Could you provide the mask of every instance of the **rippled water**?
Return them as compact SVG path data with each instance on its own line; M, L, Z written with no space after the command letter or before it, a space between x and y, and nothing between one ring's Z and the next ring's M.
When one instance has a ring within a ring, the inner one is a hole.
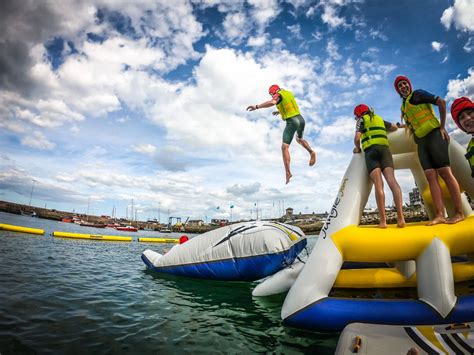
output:
M284 296L253 298L250 293L256 284L248 282L222 282L161 275L148 271L140 258L141 253L148 248L162 252L171 245L159 244L127 243L51 238L50 233L55 230L110 234L121 234L111 230L99 230L46 220L0 213L0 222L45 229L47 235L39 236L0 231L0 353L132 353L136 354L151 353L252 353L256 352L333 354L339 334L310 332L283 326L279 315ZM159 236L156 232L140 232L139 236Z

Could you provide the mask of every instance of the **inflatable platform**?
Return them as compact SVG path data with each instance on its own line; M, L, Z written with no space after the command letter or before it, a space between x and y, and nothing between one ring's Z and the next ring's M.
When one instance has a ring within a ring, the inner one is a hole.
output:
M252 292L256 297L289 290L282 308L282 318L287 325L312 329L341 330L348 324L356 322L395 325L423 325L468 322L474 320L474 288L473 282L474 254L474 216L465 195L463 193L463 208L466 220L454 225L442 224L428 227L422 223L409 224L403 229L392 226L386 229L380 229L375 226L358 226L372 187L366 168L363 154L354 154L342 181L338 194L316 244L306 262L299 262L265 280ZM417 156L415 143L402 129L388 135L396 169L410 169L424 198L426 210L431 218L434 214L434 208L431 204L428 185ZM452 139L449 150L452 170L462 189L474 197L474 185L463 148ZM414 294L410 296L401 296L395 291L391 297L364 297L361 289L373 290L383 288L397 290L404 287L416 287ZM352 270L340 270L344 262L372 263L377 262L390 263L391 268L372 268ZM448 216L453 215L453 208L448 191L442 191ZM336 296L340 288L353 289L349 297ZM452 264L452 257L463 255L466 262Z
M163 255L151 250L143 251L142 259L148 268L157 272L205 279L224 280L254 281L268 276L292 264L300 252L305 248L307 241L303 232L297 227L279 223L261 221L240 223L216 229L193 238L182 244L176 245Z
M339 339L335 354L339 355L366 354L383 354L387 355L396 354L406 354L410 351L416 350L420 354L474 354L474 322L469 323L463 323L447 324L428 326L396 326L355 323L347 326L342 333Z

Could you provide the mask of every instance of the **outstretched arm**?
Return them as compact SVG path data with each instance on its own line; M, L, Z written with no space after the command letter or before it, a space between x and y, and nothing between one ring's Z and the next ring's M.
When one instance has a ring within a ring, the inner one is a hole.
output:
M257 105L252 105L248 106L246 110L249 111L253 111L262 108L268 108L273 106L277 104L277 100L276 99L272 99L272 100L267 101Z

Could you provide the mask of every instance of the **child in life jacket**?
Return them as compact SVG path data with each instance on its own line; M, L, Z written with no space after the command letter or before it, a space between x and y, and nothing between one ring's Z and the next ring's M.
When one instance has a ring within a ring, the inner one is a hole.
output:
M380 219L379 228L386 228L385 198L383 186L382 173L392 192L397 211L397 226L401 228L405 226L405 222L402 207L403 206L401 189L394 176L394 167L392 155L389 146L387 135L387 131L393 131L398 128L390 122L385 121L366 105L360 104L354 108L355 119L357 120L354 141L355 146L354 153L361 153L361 144L364 151L367 170L371 179L374 184L375 195Z
M466 157L470 165L471 169L471 175L474 179L474 103L469 98L465 97L461 97L454 101L451 107L451 114L453 119L457 125L459 129L467 133L473 135L468 145Z
M464 220L464 216L459 185L451 170L448 150L450 137L445 129L446 113L446 103L442 98L423 90L413 90L409 79L404 76L397 76L394 82L395 89L402 99L401 116L410 131L414 136L414 140L418 147L418 157L428 182L430 191L434 204L436 216L427 224L432 225L442 223L454 224ZM449 191L455 210L455 215L446 220L444 216L444 204L442 191L438 177L443 179ZM435 116L433 105L438 107L440 119Z

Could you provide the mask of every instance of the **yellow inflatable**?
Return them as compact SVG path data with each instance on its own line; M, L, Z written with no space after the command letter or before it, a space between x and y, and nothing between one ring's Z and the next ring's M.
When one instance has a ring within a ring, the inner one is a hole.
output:
M131 242L133 237L118 236L104 235L82 234L77 233L65 232L56 231L54 232L53 233L53 237L67 238L82 239L97 240L110 241Z
M0 230L6 230L10 231L26 233L31 234L43 235L45 230L26 227L19 226L6 224L0 224Z

